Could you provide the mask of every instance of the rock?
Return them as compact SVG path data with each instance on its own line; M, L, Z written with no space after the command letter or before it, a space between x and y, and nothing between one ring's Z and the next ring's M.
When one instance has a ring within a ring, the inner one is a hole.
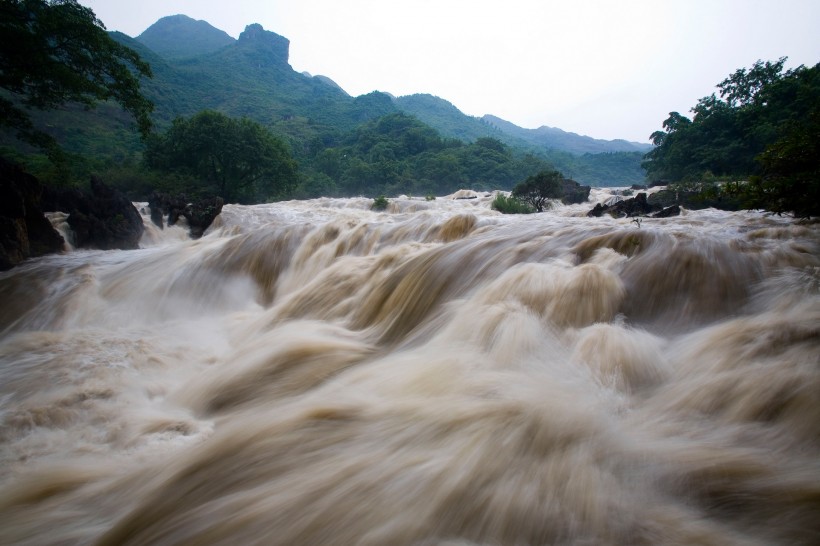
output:
M189 202L183 194L176 197L161 193L154 192L149 199L149 205L152 221L159 227L163 229L167 218L167 225L175 225L181 215L188 222L190 238L199 239L221 212L224 202L221 197L204 198L194 202Z
M648 189L647 185L636 184L632 184L630 189L639 191L642 190L646 190Z
M27 173L19 166L0 158L0 270L7 270L28 258L61 251L64 244L64 240L44 215L40 204L43 188L38 179Z
M679 216L681 213L681 208L677 205L673 205L651 215L654 218L666 218L674 216Z
M224 202L221 197L214 197L200 200L190 205L186 210L185 216L188 222L190 236L194 239L200 238L213 221L221 212Z
M578 182L567 179L562 180L563 188L563 196L560 200L565 204L579 204L587 201L591 190L591 186L581 186Z
M647 201L647 194L642 192L638 194L633 198L618 201L609 205L604 205L598 204L586 214L591 217L599 217L606 213L616 217L631 217L644 216L650 214L654 209Z
M90 193L75 188L65 189L49 189L44 193L43 207L48 210L68 212L68 224L73 231L76 248L96 248L104 250L115 249L137 249L144 229L142 218L132 202L118 191L108 186L96 177L91 178Z

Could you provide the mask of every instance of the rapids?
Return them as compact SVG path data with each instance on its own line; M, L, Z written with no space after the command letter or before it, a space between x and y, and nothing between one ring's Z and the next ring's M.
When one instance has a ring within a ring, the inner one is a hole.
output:
M198 241L187 240L183 227L158 230L148 220L141 250L128 251L74 251L30 261L0 276L0 543L17 545L118 544L414 545L669 544L820 544L820 226L758 212L685 211L680 218L643 220L585 217L591 203L528 216L505 216L490 210L491 195L473 199L394 199L386 212L371 212L368 199L323 199L252 206L227 205L208 234ZM594 190L593 202L611 198L605 190Z

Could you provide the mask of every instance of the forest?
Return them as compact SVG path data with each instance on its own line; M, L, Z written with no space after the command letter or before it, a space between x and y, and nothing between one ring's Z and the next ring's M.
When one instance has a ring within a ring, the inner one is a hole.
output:
M663 129L650 135L655 148L647 154L644 163L648 178L656 183L670 183L682 189L699 192L713 198L723 196L740 208L754 209L761 208L781 213L788 212L801 216L816 216L820 210L820 65L784 70L785 57L775 61L758 61L751 67L738 69L717 85L718 92L702 98L691 110L692 119L673 111L663 123Z

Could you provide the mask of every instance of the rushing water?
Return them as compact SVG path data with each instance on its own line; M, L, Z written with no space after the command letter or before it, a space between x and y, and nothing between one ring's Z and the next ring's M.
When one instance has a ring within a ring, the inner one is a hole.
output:
M490 210L490 196L475 199L395 200L385 213L370 212L367 199L320 200L225 208L212 232L199 241L187 241L181 228L147 231L140 251L74 252L29 262L0 276L0 544L534 545L539 544L820 544L820 226L756 212L686 211L682 217L633 223L627 219L585 218L589 204L528 216L504 216Z

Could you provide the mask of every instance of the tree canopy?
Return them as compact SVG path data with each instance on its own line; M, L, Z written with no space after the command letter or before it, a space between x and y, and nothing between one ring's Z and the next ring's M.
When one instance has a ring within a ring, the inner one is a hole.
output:
M820 138L820 65L784 70L785 57L775 62L756 62L750 69L740 68L717 85L718 93L703 98L690 110L694 113L692 120L674 111L663 123L663 130L653 133L650 137L656 147L645 156L644 167L649 178L671 182L699 180L715 176L749 180L748 185L735 187L743 194L742 198L747 208L764 208L779 212L789 211L804 215L818 213L818 191L820 164L817 143Z
M91 107L99 101L114 100L133 115L142 134L147 135L151 127L150 115L153 105L140 92L139 76L151 77L150 66L141 60L136 52L112 40L91 9L80 5L74 0L1 0L0 8L0 88L8 93L0 97L0 123L16 131L18 138L54 153L58 149L55 140L32 123L28 109L49 110L71 102Z
M542 171L535 175L529 177L524 181L516 185L512 191L512 196L530 204L538 212L543 212L550 199L560 199L563 195L563 176L559 171Z
M220 195L227 202L238 202L247 203L267 201L288 196L298 183L297 166L284 142L274 136L260 124L246 118L235 119L218 112L205 110L188 119L178 117L164 134L152 136L148 141L144 158L150 168L193 177L200 182L199 193Z

